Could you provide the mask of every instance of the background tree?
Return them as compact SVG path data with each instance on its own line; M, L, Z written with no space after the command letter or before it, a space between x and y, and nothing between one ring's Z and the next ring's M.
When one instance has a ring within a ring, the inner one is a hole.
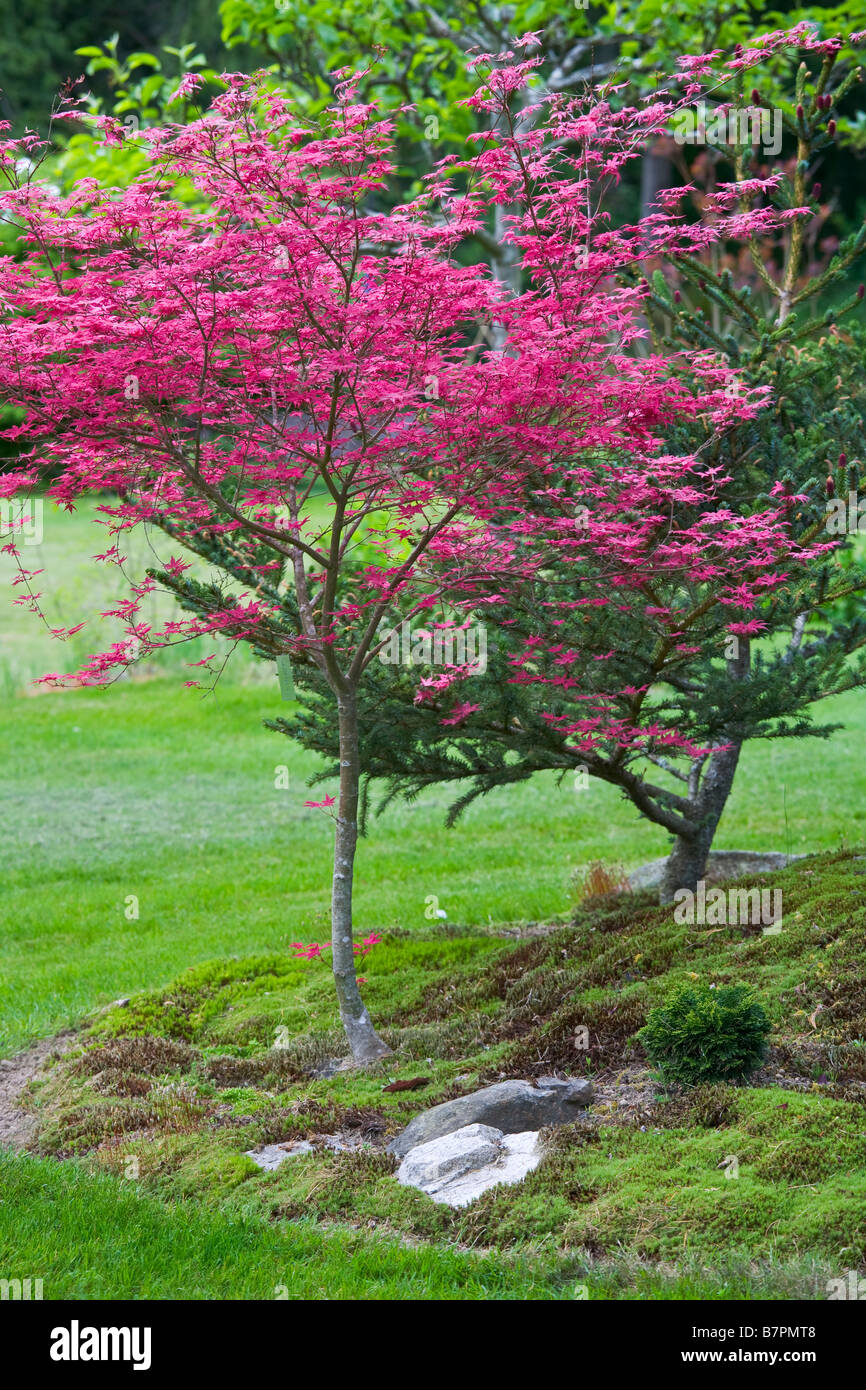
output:
M114 34L124 56L159 49L163 44L179 48L188 43L204 49L208 61L221 70L225 65L218 10L207 0L90 0L16 0L16 5L5 7L0 18L0 110L19 135L28 126L46 134L51 112L62 89L86 70L76 49L101 44ZM112 100L112 74L106 68L93 85L105 100ZM247 58L240 45L234 60Z

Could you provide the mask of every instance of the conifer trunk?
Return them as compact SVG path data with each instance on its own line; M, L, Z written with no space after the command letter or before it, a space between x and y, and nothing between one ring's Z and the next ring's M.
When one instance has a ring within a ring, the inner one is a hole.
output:
M694 892L698 882L704 875L712 842L733 784L743 740L730 737L722 746L713 748L705 768L699 762L693 771L694 785L690 785L690 800L692 804L692 832L678 836L667 862L660 889L660 904L671 903L677 890L683 888ZM739 682L749 679L751 666L750 641L740 637L736 654L727 659L727 673L730 680Z
M338 712L340 759L339 797L335 836L332 890L332 965L341 1018L355 1061L360 1064L372 1062L390 1054L391 1049L376 1034L358 986L353 947L352 899L354 863L357 842L360 775L358 715L355 691L338 694Z
M712 842L733 783L742 743L737 742L724 749L716 749L712 754L698 794L694 800L694 834L678 836L667 861L660 889L660 904L673 902L675 891L684 888L694 892L698 882L704 875Z

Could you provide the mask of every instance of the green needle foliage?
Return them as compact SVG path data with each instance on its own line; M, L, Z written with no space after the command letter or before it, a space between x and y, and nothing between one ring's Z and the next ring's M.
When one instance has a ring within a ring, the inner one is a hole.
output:
M852 537L827 531L827 499L866 492L866 469L858 458L866 425L866 393L862 373L866 334L853 315L863 296L853 276L866 247L866 226L844 239L826 264L817 259L797 218L779 243L739 242L720 255L683 255L640 271L652 348L665 356L684 346L706 349L733 392L767 391L765 409L720 431L700 416L667 431L670 452L697 454L726 481L719 509L745 517L762 510L773 491L790 496L790 528L803 543L833 541L834 547L799 576L770 589L760 608L742 616L760 621L760 637L741 635L731 650L730 611L713 599L712 582L684 584L659 575L648 581L646 603L681 611L688 619L682 640L661 644L639 605L622 611L612 631L608 610L577 602L588 592L578 566L555 563L499 607L484 607L488 668L460 683L457 699L469 713L454 722L454 689L417 702L419 668L376 664L361 698L361 764L365 777L364 814L372 782L382 784L379 806L442 782L455 784L452 822L472 799L543 770L603 780L619 788L638 812L674 836L674 851L662 898L700 877L733 781L738 751L748 739L827 737L839 726L812 720L814 702L866 684L866 570ZM781 208L819 207L813 176L834 140L834 111L848 97L858 76L832 50L799 71L790 104L781 111L786 138L772 200ZM253 590L273 604L273 617L257 639L257 653L271 662L290 649L300 621L281 574L261 584L255 543L228 537L217 527L203 531L196 550L229 578L214 585L157 572L155 576L193 612L209 615L234 607L241 592ZM584 750L565 732L577 708L569 688L544 681L514 684L515 662L530 638L539 638L538 676L557 676L556 649L575 653L568 674L582 698L615 690L645 691L638 712L623 708L624 720L657 730L653 740L626 751L618 743ZM332 775L338 740L326 694L314 669L297 661L293 679L304 704L269 725L332 760L322 775ZM725 126L742 142L692 149L682 171L687 179L741 183L744 210L758 195L749 180L768 171L749 142L746 121ZM731 92L719 90L719 100L740 110L763 100L738 77ZM673 731L711 754L693 759L669 744ZM696 519L687 497L678 504L677 523L688 528ZM357 599L352 571L341 581L340 604ZM376 562L359 535L357 570ZM443 609L428 619L447 623L454 615Z
M670 603L690 615L686 651L661 660L653 635L637 610L619 615L613 631L606 610L573 606L585 591L573 567L550 567L535 586L480 615L487 628L487 671L460 683L458 699L477 708L453 727L454 691L414 704L418 672L385 665L372 674L362 711L364 772L384 785L382 807L395 795L413 796L439 781L458 786L451 821L477 796L545 770L598 778L619 787L640 813L674 834L676 846L698 844L689 869L699 876L733 778L722 788L709 759L691 759L665 746L664 733L680 731L700 747L741 746L749 739L827 737L839 726L813 721L813 702L865 684L866 619L862 600L866 576L856 538L844 533L798 583L781 583L750 617L763 623L759 640L741 637L734 653L720 608L705 605L703 588L673 593L662 578L647 594L648 603ZM797 221L779 245L756 241L731 247L721 256L679 256L642 278L652 348L668 354L686 345L711 352L734 393L764 388L768 403L757 415L719 433L699 417L668 432L671 452L696 452L727 481L720 505L744 517L762 509L774 488L790 496L790 525L802 542L827 541L827 499L866 494L866 470L859 458L866 422L863 372L866 332L854 316L864 292L852 277L866 247L866 226L842 241L826 264L818 263ZM553 684L514 684L514 659L531 636L540 636L539 674L556 675L551 647L580 653L568 671L581 695L647 687L639 721L663 731L647 762L617 747L588 753L557 726L575 712L575 704ZM820 206L812 177L834 140L833 114L857 80L830 52L810 74L802 64L791 101L780 113L787 140L773 199L780 208ZM691 150L682 173L690 179L698 161L716 179L743 183L743 206L750 204L749 178L768 171L741 132L743 143ZM305 710L273 726L333 759L336 739L315 681L300 676L310 693ZM738 88L722 97L740 108L762 104L760 96ZM694 519L685 501L678 519L686 526ZM709 806L703 790L712 782L715 805Z
M637 1034L650 1060L659 1070L665 1081L693 1085L708 1082L738 1080L752 1073L764 1060L770 1024L764 1009L748 988L739 985L714 988L706 984L679 986L664 1005L651 1010L647 1023Z

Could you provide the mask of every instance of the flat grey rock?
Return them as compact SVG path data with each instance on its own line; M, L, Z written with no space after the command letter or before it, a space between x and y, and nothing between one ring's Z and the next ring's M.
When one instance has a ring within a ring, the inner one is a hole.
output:
M716 884L727 879L741 877L750 873L760 874L779 870L798 860L809 857L801 854L789 855L779 852L735 851L714 851L709 854L703 880L708 884ZM643 865L628 875L629 887L634 891L659 888L668 858L660 858Z
M471 1125L487 1125L508 1134L537 1131L546 1126L572 1123L579 1118L581 1109L592 1101L592 1087L588 1081L545 1078L536 1085L524 1080L511 1080L495 1084L463 1097L440 1104L418 1115L387 1147L390 1152L402 1159L413 1148Z
M307 1141L299 1141L291 1144L281 1144L267 1145L257 1151L249 1151L245 1154L264 1171L272 1171L276 1169L285 1161L291 1157L307 1153L315 1152L314 1146Z
M484 1124L471 1124L451 1133L412 1148L404 1158L396 1175L402 1185L415 1187L424 1192L435 1202L455 1207L465 1206L491 1187L519 1182L541 1162L542 1152L537 1131L508 1134Z

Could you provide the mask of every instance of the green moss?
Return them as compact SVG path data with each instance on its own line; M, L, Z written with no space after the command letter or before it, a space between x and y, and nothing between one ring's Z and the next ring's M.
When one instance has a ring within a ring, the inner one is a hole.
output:
M572 925L533 941L503 944L487 937L395 938L365 965L377 1017L396 1054L373 1068L316 1077L315 1070L344 1052L325 967L268 956L210 962L98 1019L86 1049L59 1062L30 1098L44 1122L38 1141L44 1152L86 1155L90 1164L121 1176L130 1155L138 1159L138 1187L171 1202L199 1201L240 1215L383 1230L416 1241L543 1254L566 1270L578 1256L605 1273L593 1297L665 1296L651 1265L697 1261L677 1296L713 1296L702 1270L735 1261L730 1288L752 1288L744 1269L769 1256L793 1271L808 1250L819 1263L854 1265L866 1256L866 1102L858 1079L865 1049L856 1029L865 981L857 859L830 854L785 871L783 932L770 939L748 927L714 932L673 924L671 910L620 899L585 908ZM596 1120L545 1131L546 1157L521 1185L493 1189L457 1212L397 1183L384 1143L422 1109L508 1075L590 1072L608 1078L644 1063L637 1032L654 1004L680 982L751 985L773 1023L769 1066L753 1085L719 1083L650 1091L636 1111L610 1105ZM263 1174L243 1153L262 1144L339 1132L359 1147L337 1154L322 1148ZM387 1092L390 1080L426 1077L420 1090ZM832 1083L811 1080L832 1059ZM589 1031L589 1049L575 1046L580 1027ZM799 1272L789 1288L807 1287Z

